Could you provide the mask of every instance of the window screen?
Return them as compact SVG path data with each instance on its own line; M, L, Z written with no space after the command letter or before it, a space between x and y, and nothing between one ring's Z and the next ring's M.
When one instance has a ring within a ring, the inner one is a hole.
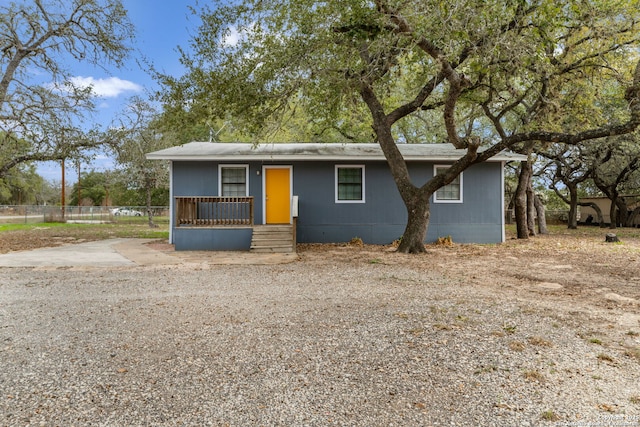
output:
M337 201L364 201L363 192L363 187L364 181L363 172L364 168L360 166L356 167L337 167Z
M458 175L452 182L442 187L436 191L435 197L435 201L450 202L462 202L462 176ZM435 166L435 173L437 174L447 169L447 166L441 166L443 167Z
M246 181L247 175L247 167L221 167L221 196L247 196L247 185Z

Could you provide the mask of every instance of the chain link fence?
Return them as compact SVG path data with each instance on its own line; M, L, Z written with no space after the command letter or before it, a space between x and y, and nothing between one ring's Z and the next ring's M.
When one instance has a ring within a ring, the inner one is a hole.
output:
M143 224L148 221L147 206L108 207L100 206L67 206L63 208L59 206L12 205L0 205L0 223L21 223L26 224L30 223L55 222L96 223L138 223ZM169 222L169 206L153 206L151 210L154 222L160 224Z

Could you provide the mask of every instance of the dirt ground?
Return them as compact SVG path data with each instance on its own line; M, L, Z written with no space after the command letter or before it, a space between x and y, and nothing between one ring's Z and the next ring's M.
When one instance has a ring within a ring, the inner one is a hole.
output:
M551 234L535 236L527 240L518 240L508 234L506 243L495 245L451 244L428 244L425 256L395 254L393 246L353 245L299 245L298 252L302 258L318 258L311 254L320 253L329 262L405 263L409 265L437 270L454 281L477 285L489 292L515 292L518 297L530 299L551 305L577 305L588 311L604 313L616 307L629 313L629 326L640 333L640 233L632 230L615 230L621 241L617 243L605 243L605 235L612 230L592 228L582 230L569 230L557 228Z
M56 230L55 233L52 229L45 227L28 230L5 231L0 233L0 254L15 251L29 250L44 247L54 247L62 245L66 243L79 243L83 241L87 241L87 236L78 237L66 234L65 230Z
M495 290L503 288L516 288L523 292L534 292L556 297L569 297L574 301L580 299L608 307L608 302L636 306L640 303L640 233L626 230L615 231L622 240L618 243L605 243L605 235L611 230L591 228L584 230L564 230L558 227L551 234L535 236L527 240L518 240L509 236L505 243L497 245L439 244L426 245L427 253L423 256L396 254L392 246L354 245L298 245L298 251L303 259L319 252L337 262L341 259L351 262L355 260L372 263L387 262L414 264L437 269L449 277L471 283L489 286Z
M393 246L346 244L298 244L298 253L301 259L316 263L356 262L371 263L401 263L421 265L438 270L449 277L471 283L489 285L495 290L505 288L518 288L520 292L544 293L547 297L589 301L605 307L614 304L625 304L636 307L640 304L640 230L632 229L614 230L622 241L618 243L605 243L605 234L612 230L587 227L576 230L569 230L555 226L548 235L539 235L526 240L516 240L508 230L506 243L495 245L451 244L434 244L426 246L426 255L405 255L396 253ZM97 235L88 230L73 229L69 230L42 227L30 230L22 230L0 233L0 254L10 252L78 243L105 238L110 235ZM171 250L171 246L166 244L157 245L160 250Z
M640 233L632 229L613 230L620 239L620 243L607 243L604 236L612 230L594 228L571 231L558 226L548 235L539 235L527 240L518 240L508 234L506 243L496 245L427 245L427 253L423 256L395 254L393 247L345 245L299 245L300 258L309 262L332 263L401 263L414 268L427 268L435 270L447 277L452 284L458 283L472 286L479 295L500 295L516 301L525 309L540 310L558 318L559 322L570 324L581 338L617 351L621 357L630 357L640 363Z
M480 293L502 293L536 306L563 312L580 324L585 335L602 336L607 335L607 341L616 345L640 361L640 229L614 229L620 239L620 243L607 243L604 236L612 230L586 227L571 231L559 226L552 228L550 234L536 236L527 240L516 240L508 229L506 243L493 245L453 244L428 245L425 255L406 255L396 253L393 246L346 244L300 244L297 249L300 260L314 265L327 266L338 264L377 264L381 263L404 264L413 268L427 268L437 271L454 282L475 286ZM26 231L0 232L0 253L77 243L107 237L94 235L90 233L78 234L78 230L50 229L44 228ZM172 252L171 244L156 244L156 249L167 252Z
M497 245L431 244L424 255L398 254L393 246L346 244L301 244L291 262L271 265L219 265L212 261L221 254L202 251L186 255L158 239L149 248L186 261L173 264L121 266L113 268L87 267L1 268L0 279L5 315L0 327L3 356L10 364L0 377L7 391L0 401L0 413L12 415L7 425L48 424L166 424L170 420L187 425L250 425L261 419L263 425L566 425L639 425L640 402L640 229L616 230L621 243L605 243L606 230L587 228L571 231L555 226L551 234L520 241L511 237ZM95 234L68 234L66 229L43 228L26 232L0 232L0 252L99 239Z

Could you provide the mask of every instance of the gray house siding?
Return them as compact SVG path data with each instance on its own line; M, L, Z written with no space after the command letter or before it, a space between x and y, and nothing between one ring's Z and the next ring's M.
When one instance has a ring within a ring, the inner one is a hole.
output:
M235 250L242 251L250 249L252 233L251 227L189 227L185 226L175 227L175 217L171 219L173 226L172 236L176 250ZM173 162L172 173L173 196L218 196L218 163L209 161L190 161L188 162ZM250 178L250 194L257 190L261 192L260 180ZM172 212L174 216L176 209L175 200L173 200Z
M249 164L249 195L255 197L254 214L256 225L263 222L262 166L292 166L293 194L299 197L297 225L297 239L299 243L315 242L319 243L348 241L359 236L365 243L388 244L402 235L406 224L407 216L405 208L385 161L353 162L327 161L295 161L291 162L228 162L232 164ZM451 236L456 243L496 243L502 241L502 162L492 162L475 165L463 173L463 203L431 203L431 217L426 242L431 242L442 236ZM248 250L250 246L251 228L223 228L173 227L173 239L177 250ZM218 161L173 161L173 196L218 196ZM335 165L365 165L365 203L335 203ZM410 175L414 183L420 185L433 176L434 162L409 162Z
M310 165L294 165L294 194L299 195L298 242L345 242L358 236L366 243L387 244L402 236L408 216L405 207L386 164L382 162L365 162L365 203L335 203L335 187L334 168L337 163L326 163ZM443 203L431 202L431 216L426 242L433 242L439 237L450 235L454 241L462 243L496 243L502 240L503 226L502 222L501 163L485 163L472 167L463 173L463 203ZM414 183L420 185L433 176L433 163L409 163L410 174Z
M180 227L174 231L173 241L176 250L203 250L226 251L248 251L251 245L252 229L239 227L240 228L222 227L211 228L193 227Z
M294 164L294 194L299 195L299 213L297 225L297 237L299 243L316 242L322 243L331 242L346 242L355 237L361 238L365 243L384 244L389 243L401 236L406 222L406 214L404 206L385 162L366 162L358 164L364 165L365 203L335 203L335 165L355 164L342 162L324 162L310 165L304 164Z
M502 241L503 231L503 195L501 182L502 178L502 163L483 163L474 166L463 172L463 204L438 203L431 201L431 215L427 241L435 241L438 237L451 236L454 242L465 243L497 243Z

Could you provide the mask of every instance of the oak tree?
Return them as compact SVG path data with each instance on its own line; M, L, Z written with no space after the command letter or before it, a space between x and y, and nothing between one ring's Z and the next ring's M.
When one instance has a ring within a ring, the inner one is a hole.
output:
M557 144L552 148L539 152L552 162L548 170L550 173L550 187L569 207L567 222L569 229L576 229L578 225L578 206L588 206L593 208L596 212L598 217L597 222L602 226L604 223L602 213L598 205L594 203L586 202L581 202L579 196L580 185L591 178L592 170L592 165L588 160L589 156L585 152L585 148L581 146L569 146L561 144Z
M124 176L128 178L129 186L134 186L144 190L147 215L149 227L155 228L156 226L153 220L152 199L153 190L162 186L168 186L168 177L169 169L166 163L146 159L147 153L163 149L173 145L175 134L159 131L162 127L155 109L149 102L138 97L133 97L130 102L129 107L130 112L129 116L133 121L126 126L131 130L115 149L116 159Z
M637 134L628 134L621 136L608 138L605 144L599 147L591 156L591 178L598 189L610 199L610 228L616 228L617 224L628 226L628 206L622 192L625 184L640 170L640 147Z
M112 131L106 134L99 132L89 123L83 123L94 109L92 89L74 83L68 64L74 61L89 63L98 67L114 64L119 67L130 52L129 44L133 37L133 27L120 0L30 0L0 4L0 150L4 153L0 168L0 178L18 164L34 161L61 160L76 155L80 150L117 142L118 134Z
M390 0L318 2L307 0L276 2L249 0L239 3L220 2L200 10L202 25L192 40L192 53L182 56L188 72L180 78L166 78L166 104L188 109L212 119L235 118L257 137L266 124L294 117L297 107L312 114L316 124L342 126L350 123L349 111L367 111L367 122L381 147L407 211L407 225L398 251L413 253L425 252L424 243L430 215L430 197L471 165L485 161L505 149L547 142L575 143L630 132L640 125L640 64L638 60L640 9L639 1L589 0L456 0L445 2L433 0ZM460 158L447 169L423 183L414 183L396 144L416 139L403 137L408 121L421 122L460 151ZM576 123L569 117L558 123L554 110L572 95L571 87L596 75L611 82L615 97L624 105L616 122ZM611 64L623 64L621 70Z

